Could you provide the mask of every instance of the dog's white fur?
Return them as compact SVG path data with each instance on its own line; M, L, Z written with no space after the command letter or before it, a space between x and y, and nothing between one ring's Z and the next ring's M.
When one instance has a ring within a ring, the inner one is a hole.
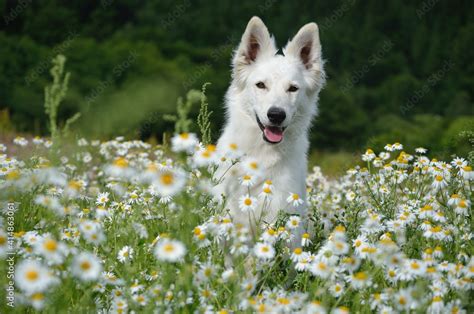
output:
M233 79L226 95L227 123L217 145L219 150L225 150L231 144L236 144L238 148L246 157L255 160L263 170L263 175L250 189L250 195L257 196L262 190L262 185L266 179L272 180L274 188L271 203L266 206L263 213L261 205L250 218L248 213L242 213L238 203L240 197L248 192L247 187L240 186L239 179L246 173L238 164L225 174L217 190L226 197L227 205L235 222L240 223L251 228L257 222L253 218L257 217L268 223L275 223L279 210L293 211L303 216L306 212L306 192L305 181L307 174L307 152L309 147L308 134L311 122L317 111L318 95L325 81L318 28L314 22L304 25L283 50L283 55L279 55L273 38L260 18L254 16L249 22L233 58ZM261 130L256 120L256 114L264 126L270 124L267 112L270 107L277 107L286 111L286 118L282 124L285 128L283 141L275 145L264 141ZM305 203L295 209L288 205L286 200L290 193L298 193ZM290 85L298 86L297 92L287 91ZM223 175L226 169L218 169L217 176ZM259 81L266 85L263 89L256 86Z

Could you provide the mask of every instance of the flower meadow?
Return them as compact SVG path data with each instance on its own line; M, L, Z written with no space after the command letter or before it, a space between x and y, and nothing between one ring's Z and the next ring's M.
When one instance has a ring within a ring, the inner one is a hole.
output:
M127 141L122 138L104 142L81 139L59 148L46 138L15 138L14 143L0 144L0 193L3 217L0 221L0 311L4 313L44 311L51 312L242 313L472 313L474 280L472 191L474 184L474 172L467 159L459 157L444 161L428 158L425 148L406 153L400 143L387 145L380 153L368 149L361 157L361 165L355 166L339 178L329 179L316 166L307 177L307 198L308 216L303 217L282 213L274 225L263 223L253 230L232 222L223 199L213 194L213 186L220 181L214 174L218 166L231 168L239 163L256 163L240 153L236 144L219 151L215 146L201 144L194 133L182 133L174 136L169 145L156 146L140 141ZM241 188L241 209L250 216L257 206L264 206L273 198L273 183L253 166L244 177L238 178ZM303 198L288 190L288 208L299 205ZM296 229L303 226L305 231L298 246L292 247ZM257 185L262 188L256 196L244 192Z

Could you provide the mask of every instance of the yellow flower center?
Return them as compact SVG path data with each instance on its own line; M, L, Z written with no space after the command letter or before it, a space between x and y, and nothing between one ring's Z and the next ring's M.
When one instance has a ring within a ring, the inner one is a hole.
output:
M354 278L358 280L366 280L368 277L366 273L364 272L356 272L358 273L354 274Z
M181 133L179 136L180 138L185 140L189 138L189 133L188 133L184 132L186 133Z
M58 245L56 241L52 239L48 239L44 242L43 246L46 250L52 252L57 250Z
M174 251L175 250L175 246L174 248L173 244L169 243L164 246L164 251L168 253L170 253Z
M290 301L288 298L279 298L278 297L277 302L283 305L287 305L291 302Z
M44 299L44 294L40 293L35 293L31 295L31 300L36 301L40 301Z
M128 167L128 162L125 158L121 157L117 158L114 162L114 165L121 168L125 168Z
M252 205L252 200L250 198L246 198L244 201L244 203L247 207L248 206Z
M34 281L38 280L39 276L39 273L35 270L30 270L26 272L26 279L29 281Z
M90 262L88 261L84 261L80 263L80 268L84 271L88 271L92 266Z
M161 176L161 180L162 184L167 185L172 185L174 182L174 177L172 173L168 172L166 173L165 173Z

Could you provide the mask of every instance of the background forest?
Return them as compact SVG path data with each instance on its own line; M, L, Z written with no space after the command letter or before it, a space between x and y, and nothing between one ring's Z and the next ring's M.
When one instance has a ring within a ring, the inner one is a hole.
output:
M157 0L141 1L113 0L92 1L74 0L11 1L0 0L0 134L47 134L48 126L43 107L43 88L50 80L51 58L60 53L67 57L66 68L71 74L68 94L59 114L62 120L76 112L83 113L72 129L78 134L106 139L118 135L161 142L164 133L173 131L173 123L164 120L162 115L176 112L176 98L184 97L190 88L200 89L204 82L210 82L207 92L213 116L213 135L216 140L224 119L223 98L230 79L230 58L249 19L253 15L261 16L281 48L305 22L316 21L319 25L329 83L321 93L320 114L315 122L311 137L314 156L323 162L328 151L332 160L348 151L383 147L385 143L400 141L410 148L424 146L441 157L455 153L464 154L471 148L462 131L474 129L474 3L468 0L382 1L377 0L315 1L225 1ZM191 113L196 116L199 109L197 105Z

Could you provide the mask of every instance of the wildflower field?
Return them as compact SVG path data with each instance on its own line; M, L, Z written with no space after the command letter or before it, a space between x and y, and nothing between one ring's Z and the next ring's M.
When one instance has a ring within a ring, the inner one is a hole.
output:
M361 158L366 166L356 166L340 178L328 180L316 166L307 179L309 217L282 215L275 225L262 225L251 231L232 222L223 203L211 194L216 180L212 175L218 165L233 165L248 161L234 145L221 152L212 145L199 144L196 134L181 133L174 136L169 146L155 146L139 141L126 141L121 138L106 142L79 140L60 149L44 138L16 138L13 145L0 145L0 193L3 217L0 221L0 253L1 313L42 311L51 312L112 312L227 313L248 312L283 313L472 313L474 278L472 198L474 173L467 159L457 157L445 162L427 158L421 147L414 152L404 152L401 144L386 145L385 150L376 153L369 149ZM242 201L250 216L253 208L246 200L250 199L255 206L271 201L273 186L263 173L250 173L240 181L244 193L249 185L263 182L259 195L245 195ZM299 246L290 250L288 243L298 225L303 225L306 231ZM288 190L288 207L293 206L297 197Z

